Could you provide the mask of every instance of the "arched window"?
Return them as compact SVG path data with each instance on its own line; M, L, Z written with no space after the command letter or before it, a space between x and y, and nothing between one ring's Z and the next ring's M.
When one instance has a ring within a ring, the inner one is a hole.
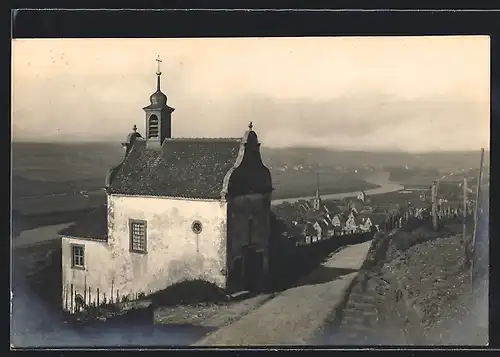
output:
M148 132L148 138L157 138L159 133L159 123L158 118L155 114L151 115L149 119Z

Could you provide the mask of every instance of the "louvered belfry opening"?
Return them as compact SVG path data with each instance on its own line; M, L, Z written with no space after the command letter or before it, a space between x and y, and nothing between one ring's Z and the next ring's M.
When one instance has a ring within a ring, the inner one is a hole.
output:
M159 134L159 121L157 116L153 114L149 119L148 138L157 138Z

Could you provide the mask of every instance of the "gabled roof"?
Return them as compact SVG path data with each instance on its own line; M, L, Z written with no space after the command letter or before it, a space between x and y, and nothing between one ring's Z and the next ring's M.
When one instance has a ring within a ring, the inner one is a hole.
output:
M316 234L317 232L312 223L308 222L306 225L305 232L307 234Z
M349 216L349 212L344 212L340 214L339 213L339 218L341 222L346 222L344 221L348 220Z
M107 213L107 205L102 205L87 214L82 216L78 221L68 227L61 230L58 234L65 236L81 238L87 238L107 241L108 228Z
M326 216L325 212L321 211L320 211L311 210L306 213L306 219L313 221L325 218Z
M332 214L340 213L342 210L337 203L336 203L332 201L324 201L323 204L324 208L329 212Z
M108 193L115 194L192 198L219 199L227 194L237 194L257 192L272 192L271 176L268 168L262 163L257 135L253 130L249 130L240 138L171 138L165 139L160 149L148 148L145 140L136 139L133 147L121 164L108 174Z
M349 201L348 206L350 207L354 207L358 210L362 209L364 206L365 205L364 202L358 199L353 199Z
M160 150L149 149L144 146L135 145L132 150L118 169L108 191L112 194L140 195L203 198L220 198L224 179L229 170L236 164L242 139L166 139Z
M322 229L322 230L326 230L328 228L328 224L323 221L324 220L319 220L318 223Z
M385 223L389 218L388 214L380 213L373 213L366 216L369 217L373 225L380 225Z
M340 229L344 227L345 227L346 223L346 222L341 220L340 223L340 225L335 228Z

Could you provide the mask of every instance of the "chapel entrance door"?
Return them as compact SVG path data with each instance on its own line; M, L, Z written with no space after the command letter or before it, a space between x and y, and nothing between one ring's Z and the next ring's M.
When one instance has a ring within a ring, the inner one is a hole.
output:
M262 251L257 251L255 247L249 246L244 248L243 260L244 260L243 276L244 286L245 290L250 291L256 292L261 290L263 285L263 263L264 259Z
M233 262L233 266L231 271L229 275L230 277L229 282L230 290L233 291L239 291L244 290L244 286L243 279L244 281L243 266L243 258L241 257L236 257Z

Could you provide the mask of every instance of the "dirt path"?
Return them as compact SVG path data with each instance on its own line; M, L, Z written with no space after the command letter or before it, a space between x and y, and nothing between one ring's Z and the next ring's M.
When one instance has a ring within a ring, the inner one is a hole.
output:
M350 246L332 255L319 267L294 287L283 292L235 322L210 334L195 344L199 346L212 346L223 345L238 346L261 345L296 345L309 343L319 328L323 326L326 319L342 300L345 290L356 276L367 254L371 241Z
M272 294L262 294L244 300L220 304L203 304L182 306L162 307L157 308L154 314L154 324L187 324L213 328L220 328L236 321L250 312L254 310L272 298Z

